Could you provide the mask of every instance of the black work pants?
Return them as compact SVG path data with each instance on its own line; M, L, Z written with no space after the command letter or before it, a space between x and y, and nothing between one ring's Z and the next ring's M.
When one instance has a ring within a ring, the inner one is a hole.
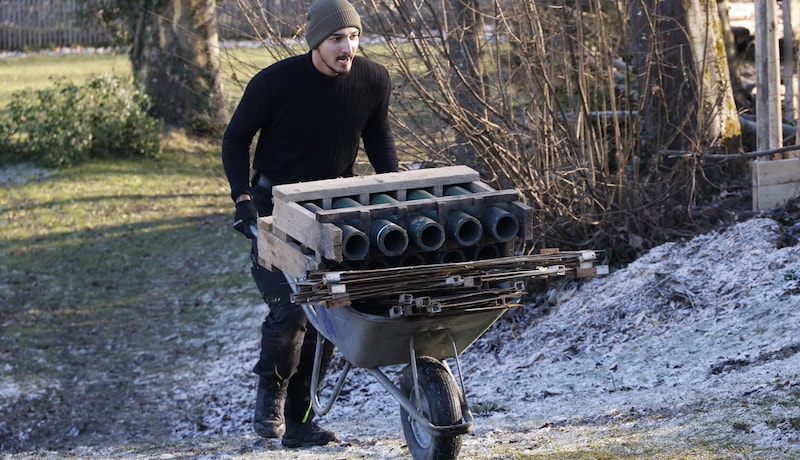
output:
M251 254L252 263L251 272L262 297L269 307L269 311L261 327L262 334L260 356L253 370L256 374L271 380L289 380L285 410L285 418L297 422L306 422L312 418L310 390L317 336L317 332L308 321L301 307L290 302L291 287L281 271L270 271L258 263L258 253L257 240L253 238ZM272 211L272 202L271 191L254 184L252 188L254 204L261 216L271 215ZM320 380L324 375L334 354L334 345L326 341L324 346L320 372Z

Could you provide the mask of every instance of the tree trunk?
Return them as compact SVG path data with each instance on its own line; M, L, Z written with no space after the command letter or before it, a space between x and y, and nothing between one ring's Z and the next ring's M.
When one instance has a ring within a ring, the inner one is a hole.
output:
M483 23L478 0L450 0L451 16L447 42L450 60L454 69L450 74L450 83L461 111L461 116L456 116L456 146L452 151L459 163L480 169L474 146L470 141L470 135L482 129L481 120L486 119L481 115L482 105L477 98L484 86L481 81L483 72L480 55L480 35L483 31Z
M153 115L163 119L168 125L182 127L196 134L215 134L227 123L228 113L222 89L215 4L215 0L168 0L162 8L147 15L147 23L143 34L141 75L144 80L146 92L152 97L154 106Z
M631 33L634 46L634 61L639 77L638 85L642 96L641 106L643 142L652 149L699 150L705 148L722 148L728 150L738 148L741 132L732 91L724 42L716 3L699 0L630 0Z
M717 0L717 10L719 15L722 34L724 40L731 84L735 99L739 107L750 108L752 105L748 99L748 94L742 83L740 66L741 67L740 59L737 55L737 47L738 43L730 22L729 11L730 8L728 0Z

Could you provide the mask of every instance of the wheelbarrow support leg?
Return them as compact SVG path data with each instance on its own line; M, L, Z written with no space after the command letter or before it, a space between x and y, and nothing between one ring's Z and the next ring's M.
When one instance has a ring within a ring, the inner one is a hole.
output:
M316 415L322 416L330 412L343 387L347 376L351 367L351 363L346 360L342 370L336 382L332 394L324 406L320 403L318 390L320 381L320 373L322 358L323 347L325 339L321 334L317 334L314 363L312 369L312 375L310 391L312 407Z
M455 362L456 367L459 380L458 382L461 390L461 398L462 414L471 418L471 412L467 401L466 392L462 369L455 342L452 337L448 334L453 350L452 356ZM416 356L416 352L414 346L414 336L412 335L409 342L409 346L410 364L412 371L414 386L414 402L417 407L419 407L420 401L419 378Z

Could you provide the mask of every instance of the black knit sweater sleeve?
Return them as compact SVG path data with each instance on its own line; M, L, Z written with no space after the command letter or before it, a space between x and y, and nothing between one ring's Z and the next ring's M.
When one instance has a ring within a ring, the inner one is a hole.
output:
M231 119L224 133L222 141L222 159L224 170L231 187L231 196L234 201L241 194L250 194L250 147L257 132L263 127L269 124L268 114L264 109L264 105L260 102L267 100L268 96L265 91L270 87L262 82L266 79L265 71L261 71L248 83L242 98Z

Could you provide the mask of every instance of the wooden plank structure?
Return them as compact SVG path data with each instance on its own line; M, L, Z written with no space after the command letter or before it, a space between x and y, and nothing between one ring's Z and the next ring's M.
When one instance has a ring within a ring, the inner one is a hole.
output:
M753 210L764 210L773 208L784 204L790 199L800 196L800 158L790 158L777 160L759 161L752 162L753 186Z
M604 266L595 266L595 251L562 252L551 247L533 255L514 255L514 244L520 240L533 240L533 209L522 203L514 190L496 190L481 181L477 172L465 166L448 167L273 186L274 215L258 219L258 263L272 270L281 270L293 280L293 302L331 308L351 306L363 312L389 318L431 315L447 315L516 306L525 292L524 280L571 275L577 277L594 276L608 271ZM370 235L370 244L375 236L373 223L387 222L409 229L415 217L422 215L442 228L451 228L453 214L467 216L489 229L467 244L454 235L431 250L408 245L403 255L389 256L371 247L364 259L350 260L344 248L346 226ZM513 218L513 233L502 237L490 228L496 215ZM449 260L442 256L451 252L463 252L465 260ZM478 248L494 248L495 252L481 253ZM383 263L375 268L369 265L373 259ZM349 205L336 207L344 199Z
M269 269L279 269L293 276L303 276L309 271L342 266L334 263L347 263L343 253L343 236L342 223L349 223L366 232L372 221L378 219L390 219L405 229L413 215L430 214L441 226L446 227L448 214L450 210L469 209L474 215L480 215L491 206L500 207L514 215L519 223L519 229L515 239L533 239L533 209L519 201L517 192L513 190L495 190L479 180L478 172L464 166L448 167L325 180L274 186L273 191L274 212L272 216L259 219L258 245L260 263ZM508 253L514 241L498 242L484 235L475 247L497 244L501 253ZM358 207L333 208L337 198L348 198L360 203ZM371 198L378 194L390 195L397 202L371 205ZM445 192L448 186L458 186L470 191L465 195L446 196ZM408 193L424 189L432 198L409 200ZM437 254L460 248L454 241L446 241ZM404 255L420 254L425 251L409 248ZM370 259L387 259L371 250ZM315 212L308 209L309 203L319 209Z
M780 61L778 50L776 5L774 0L756 0L754 4L756 39L756 71L757 85L756 104L758 116L757 121L757 149L761 151L778 148L783 145L780 81ZM754 210L765 210L779 206L800 195L800 159L794 151L773 155L771 160L760 158L752 161L752 201ZM792 51L794 47L784 46L785 58L783 64L784 68L785 104L788 118L797 120L798 107L793 102L797 99L796 92L797 58ZM785 0L783 4L783 16L782 25L785 42L795 43L794 34L798 13L796 9L798 5L796 0ZM795 142L800 141L796 135Z

